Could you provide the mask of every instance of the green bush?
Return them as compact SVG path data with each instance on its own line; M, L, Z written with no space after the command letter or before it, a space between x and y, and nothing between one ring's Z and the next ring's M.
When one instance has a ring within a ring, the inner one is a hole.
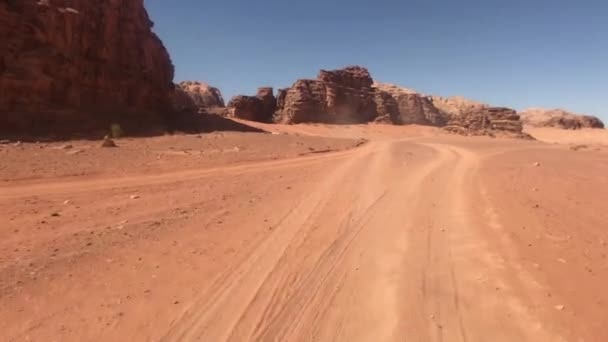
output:
M124 136L124 132L119 124L112 124L110 128L110 133L112 138L119 138L123 136Z

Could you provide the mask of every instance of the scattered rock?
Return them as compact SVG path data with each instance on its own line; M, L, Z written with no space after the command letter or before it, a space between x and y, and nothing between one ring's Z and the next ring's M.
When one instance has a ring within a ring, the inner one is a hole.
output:
M61 215L59 213L55 212L51 214L51 217L58 217Z
M108 136L106 136L103 141L100 147L109 148L117 147L116 143Z
M555 305L554 308L559 311L561 311L565 309L565 305Z
M586 145L572 145L574 146L570 146L570 150L577 151L582 149L586 149L589 147Z
M536 167L539 167L541 164L539 162L535 162L533 165Z
M10 142L10 140L3 139L1 140L0 141L0 145L2 145L9 144Z
M65 200L63 203L63 205L70 205L72 202L69 200Z
M58 148L60 149L64 149L62 150L71 149L74 147L72 145L68 144L67 145L63 145Z
M130 199L136 200L134 199L138 199L141 197L138 195L132 195L131 194Z
M66 154L71 155L76 155L84 152L84 150L76 149L78 150L73 150L66 152Z

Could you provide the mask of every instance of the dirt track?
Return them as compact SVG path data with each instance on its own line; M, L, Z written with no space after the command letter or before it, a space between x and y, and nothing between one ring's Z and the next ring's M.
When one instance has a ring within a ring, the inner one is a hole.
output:
M427 135L396 139L393 132L357 148L345 151L182 170L172 170L142 175L62 177L50 180L24 180L4 183L0 192L0 275L0 329L6 340L68 341L100 340L303 341L607 341L608 294L604 288L608 281L608 211L608 154L605 149L572 151L565 146L507 140Z

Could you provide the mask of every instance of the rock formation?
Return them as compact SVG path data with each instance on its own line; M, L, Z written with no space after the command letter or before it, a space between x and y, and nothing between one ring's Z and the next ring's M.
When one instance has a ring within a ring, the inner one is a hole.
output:
M246 120L255 121L262 121L262 114L264 109L263 102L256 97L252 96L247 96L239 95L232 98L228 104L228 109L229 116Z
M121 124L127 132L145 130L157 125L162 126L169 120L173 91L173 66L165 47L151 29L153 25L144 7L143 0L45 0L5 0L0 2L0 110L0 134L7 135L65 134L72 133L90 134L109 127L111 123Z
M374 83L374 87L382 91L389 93L395 100L398 105L398 119L393 123L406 124L413 124L439 126L444 126L448 120L447 115L436 108L432 102L430 97L417 93L410 89L400 87L395 85L378 83Z
M194 103L198 108L203 110L207 108L221 107L225 107L224 100L221 93L219 89L210 86L206 84L201 82L191 81L186 81L179 83L178 87L186 94L191 97Z
M520 114L524 124L535 127L553 127L565 129L598 128L604 128L604 123L598 118L594 116L576 114L559 109L530 108L521 112Z
M274 96L272 87L262 87L258 89L256 96L248 96L240 95L233 97L227 106L228 108L228 116L252 121L265 122L271 122L277 105L277 100Z
M459 115L470 112L476 110L480 110L491 106L471 100L465 98L460 96L448 97L446 98L438 96L430 96L431 101L435 107L441 111L449 116Z
M401 121L399 109L399 105L393 96L388 92L377 89L375 93L375 98L374 100L376 104L377 115L373 122L379 123L390 124L401 124Z
M321 70L316 80L297 80L291 88L279 91L278 109L274 120L285 123L317 122L332 123L364 123L374 120L378 115L376 101L376 91L372 86L373 81L367 69L357 66L352 66L344 69L331 71Z
M509 108L497 107L485 107L483 108L474 108L464 111L460 114L451 116L447 126L445 128L447 131L463 135L470 135L475 136L479 135L494 136L503 136L519 138L532 138L523 131L523 125L518 114L513 110Z
M268 122L272 121L274 112L275 112L277 105L277 100L274 95L274 91L272 87L262 87L258 89L256 96L262 103L262 113L259 115L262 122Z

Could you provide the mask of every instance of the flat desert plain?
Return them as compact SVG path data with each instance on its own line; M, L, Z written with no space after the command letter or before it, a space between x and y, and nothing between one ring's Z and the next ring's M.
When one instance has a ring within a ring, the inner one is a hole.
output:
M209 134L117 139L118 148L101 148L96 141L6 144L0 146L0 331L5 341L534 341L608 341L608 133L604 130L567 131L551 129L529 129L537 141L447 135L435 128L374 125L333 126L321 125L256 125L267 133L218 132Z

